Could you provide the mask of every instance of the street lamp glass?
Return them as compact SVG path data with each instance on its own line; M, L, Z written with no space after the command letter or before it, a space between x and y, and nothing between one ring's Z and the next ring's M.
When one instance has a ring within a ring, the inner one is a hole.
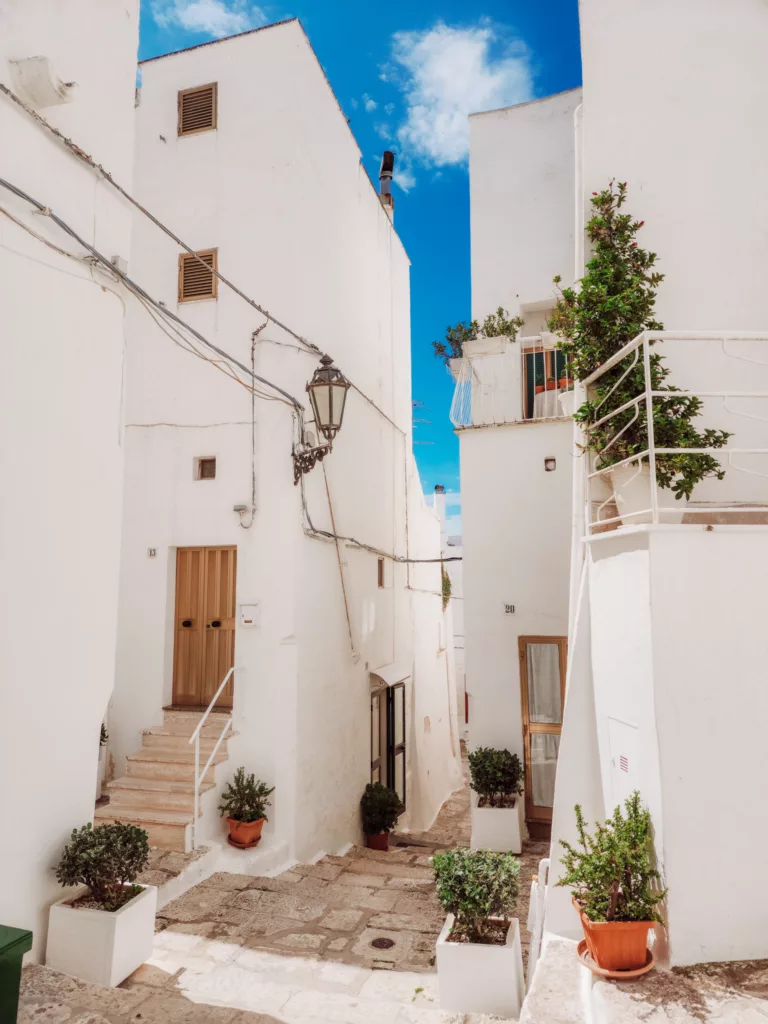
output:
M343 418L347 391L351 384L334 365L331 358L326 355L321 359L321 368L316 370L311 381L307 386L316 425L321 434L330 442L341 427Z

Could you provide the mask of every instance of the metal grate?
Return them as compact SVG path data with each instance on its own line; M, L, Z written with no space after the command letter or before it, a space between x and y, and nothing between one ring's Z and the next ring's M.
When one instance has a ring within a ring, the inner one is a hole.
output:
M183 90L178 93L178 135L182 136L215 129L217 128L217 82L192 89Z
M179 262L178 300L182 302L204 298L217 298L217 279L213 272L217 267L217 249L196 252L195 254L180 254Z

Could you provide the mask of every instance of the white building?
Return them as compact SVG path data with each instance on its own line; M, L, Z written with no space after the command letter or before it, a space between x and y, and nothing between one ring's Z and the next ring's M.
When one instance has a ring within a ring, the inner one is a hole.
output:
M13 194L5 184L0 189L0 332L5 363L0 379L0 464L3 482L0 498L0 564L3 580L0 622L0 827L3 835L0 858L5 883L0 901L1 923L33 930L35 958L44 949L48 904L61 895L52 869L71 830L92 818L101 731L114 676L123 467L123 388L125 345L125 304L112 276L82 261L87 251L30 202ZM130 186L133 158L135 64L138 34L138 3L102 4L76 0L66 4L4 5L0 8L0 82ZM7 95L0 95L3 179L55 213L108 258L130 258L131 217L128 208L112 190Z
M460 507L460 495L454 493L447 495L443 485L435 485L432 501L432 506L436 511L439 518L441 531L441 551L444 561L443 568L450 582L450 594L449 603L451 622L448 632L449 639L453 636L453 653L455 669L457 717L462 738L466 740L468 736L468 698L465 681L464 639L463 551L461 534L453 532L456 517L447 515L451 507Z
M551 817L564 688L567 641L572 475L571 424L567 416L567 366L544 327L555 298L552 277L559 272L566 279L573 262L573 116L581 98L579 89L543 100L470 117L470 173L473 318L481 322L500 306L525 322L517 340L481 337L464 346L464 358L451 362L456 386L451 416L460 439L466 689L469 695L469 745L506 748L520 756L526 767L526 815L530 827L547 830Z
M586 458L576 459L573 541L574 553L568 687L554 809L552 870L547 901L547 930L579 938L579 924L566 891L553 886L560 872L556 840L574 837L573 804L580 802L589 821L602 819L633 790L638 788L653 817L657 861L669 893L663 912L668 928L657 930L656 956L673 964L763 958L768 951L764 927L768 901L750 866L735 866L734 838L740 851L762 850L766 840L764 734L768 704L765 687L768 548L768 411L768 305L759 271L768 257L768 201L757 169L766 161L766 138L755 130L768 100L768 71L762 56L768 44L768 10L756 0L737 0L726 8L683 0L607 4L602 0L582 0L580 7L584 76L583 109L576 121L574 179L581 225L589 215L589 197L615 177L629 184L628 212L646 222L640 244L659 254L658 269L665 274L656 307L667 332L658 342L672 369L671 383L706 396L699 427L726 428L734 433L721 457L726 479L704 481L672 522L664 512L615 523L607 533L594 529L596 489L586 482ZM579 229L575 249L575 278L584 272ZM658 492L659 503L673 506L668 490Z
M216 709L234 712L233 736L203 795L198 840L223 840L216 796L239 764L276 787L260 855L305 859L360 839L359 798L372 777L396 787L407 804L401 828L427 828L446 796L460 783L453 675L440 596L440 523L424 502L412 453L410 381L409 263L390 215L361 164L359 149L299 21L291 21L143 62L137 115L136 192L142 203L218 270L295 332L283 330L208 272L146 218L136 216L132 267L135 277L173 313L283 393L259 383L256 397L210 362L190 355L136 302L130 307L125 496L117 670L109 723L117 779L100 817L136 821L162 844L183 849L191 842L193 770L187 737L231 667L236 669ZM333 452L295 487L291 451L298 436L296 409L279 398L294 396L310 416L305 387L326 351L353 384ZM206 758L227 718L218 713L209 718ZM317 531L355 539L335 542Z

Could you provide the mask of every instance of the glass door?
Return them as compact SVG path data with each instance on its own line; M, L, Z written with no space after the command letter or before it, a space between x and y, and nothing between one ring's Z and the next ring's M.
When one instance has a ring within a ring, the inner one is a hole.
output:
M371 782L379 782L396 792L405 807L406 801L405 687L403 682L393 686L382 688L371 695Z
M567 650L567 639L563 637L535 637L519 637L523 734L524 741L526 818L530 821L551 822L557 761L559 750L564 699Z

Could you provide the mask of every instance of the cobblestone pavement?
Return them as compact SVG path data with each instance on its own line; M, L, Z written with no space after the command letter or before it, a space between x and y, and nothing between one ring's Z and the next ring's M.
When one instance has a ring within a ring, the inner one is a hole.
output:
M435 897L430 858L436 849L469 844L469 796L466 787L447 800L432 828L424 834L392 836L389 853L353 847L345 856L327 856L316 864L296 866L274 878L224 873L215 874L164 907L158 917L153 957L116 990L99 990L42 968L25 968L20 1024L99 1024L95 1011L112 1024L208 1024L239 1024L274 1021L290 1024L395 1024L482 1021L481 1017L452 1016L440 1011L434 962L435 942L445 919ZM522 858L519 915L525 958L529 938L525 926L531 877L547 846L528 843Z

